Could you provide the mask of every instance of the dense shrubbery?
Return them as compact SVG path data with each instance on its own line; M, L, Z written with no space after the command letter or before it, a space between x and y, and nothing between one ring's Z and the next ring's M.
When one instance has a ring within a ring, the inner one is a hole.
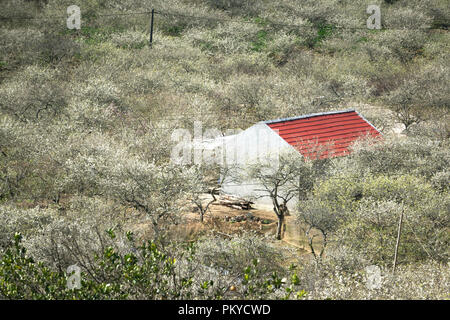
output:
M82 30L66 30L65 21L43 18L64 15L72 1L7 1L2 1L2 17L18 16L36 18L0 21L0 298L63 299L157 298L336 298L448 298L449 206L449 97L448 10L446 0L408 1L381 1L383 30L365 30L367 1L312 1L229 1L189 0L78 1L82 11ZM191 128L193 121L202 121L204 128L244 129L257 121L355 107L385 133L382 142L358 144L351 156L302 166L302 200L297 211L299 224L315 252L315 260L308 255L297 256L279 243L255 235L227 238L199 238L191 246L181 237L171 237L191 199L209 185L194 188L195 170L182 170L167 164L172 146L169 140L174 128ZM153 7L162 13L172 12L178 15L156 14L153 48L148 48L148 15L101 16L100 13L148 11ZM366 289L364 267L375 263L382 268L383 280L381 290ZM78 291L66 290L67 266L74 264L82 268L83 288ZM400 213L405 214L396 275L390 276ZM392 128L403 132L391 137Z
M128 232L122 241L117 241L115 232L110 228L107 238L96 251L94 256L82 251L81 247L75 248L73 253L79 255L75 265L82 267L80 288L69 289L66 281L73 275L64 269L47 267L42 261L37 261L27 253L27 249L22 244L22 236L16 233L11 244L4 249L0 262L0 297L10 299L179 299L268 298L303 298L306 293L301 289L295 267L291 267L288 273L289 280L281 277L286 271L269 271L276 269L277 264L266 255L270 250L260 239L235 239L230 243L234 250L227 250L230 244L217 239L216 246L211 246L215 250L219 248L225 249L213 256L213 261L209 266L205 255L211 255L215 252L205 252L204 242L200 242L198 246L178 246L176 254L169 254L161 250L156 243L149 241L137 245L132 233ZM233 265L222 264L217 255L226 255L234 261ZM252 262L242 263L245 251ZM253 253L258 242L260 246L255 252L265 254L259 257ZM54 253L58 254L57 248L53 248ZM261 267L261 259L266 266ZM207 247L211 248L210 242ZM251 249L253 254L249 255Z

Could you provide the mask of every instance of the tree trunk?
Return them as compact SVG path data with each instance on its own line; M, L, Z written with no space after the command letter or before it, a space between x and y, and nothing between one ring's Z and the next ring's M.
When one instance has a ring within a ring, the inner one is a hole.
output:
M278 223L277 227L276 238L277 240L281 240L282 227L283 225L284 220L284 216L283 215L279 215L277 216L278 218Z
M317 256L314 249L313 242L313 237L310 233L312 228L310 226L306 231L306 235L308 239L308 244L310 248L312 254L315 260L317 261Z
M322 234L323 240L323 244L321 250L319 254L319 258L321 258L322 257L327 245L327 233L322 230L320 230Z

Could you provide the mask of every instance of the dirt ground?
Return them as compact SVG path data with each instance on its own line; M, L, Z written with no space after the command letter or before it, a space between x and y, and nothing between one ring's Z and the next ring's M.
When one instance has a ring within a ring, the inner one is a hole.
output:
M183 215L183 222L180 228L185 235L194 237L210 232L225 236L230 236L248 231L252 231L262 235L275 233L276 227L276 218L273 212L272 213L264 210L253 209L249 210L241 210L214 204L210 206L210 210L205 214L203 223L200 222L200 215L193 207Z
M205 215L203 224L200 220L199 212L192 206L183 216L183 223L177 227L177 232L178 236L191 240L210 234L226 237L229 237L247 232L254 232L262 236L266 236L272 240L275 236L277 224L277 218L274 212L265 207L261 207L253 205L254 209L246 210L236 209L221 205L213 204ZM282 241L274 241L273 243L277 246L296 251L297 254L304 254L310 252L306 239L296 224L294 216L285 216L285 226Z
M181 216L181 222L175 226L170 231L170 238L182 241L194 241L198 239L213 236L228 238L250 232L252 232L266 238L274 246L294 257L311 253L307 240L296 221L296 217L291 215L285 217L283 232L281 241L275 240L275 236L277 227L277 218L272 209L266 206L253 205L251 210L236 209L215 203L210 206L208 211L204 216L204 221L200 223L200 214L194 205L186 205L185 209ZM142 222L138 224L133 224L132 230L140 233L144 239L148 236L151 229L150 222ZM320 236L314 239L314 248L320 250ZM205 197L205 203L207 203L207 197Z

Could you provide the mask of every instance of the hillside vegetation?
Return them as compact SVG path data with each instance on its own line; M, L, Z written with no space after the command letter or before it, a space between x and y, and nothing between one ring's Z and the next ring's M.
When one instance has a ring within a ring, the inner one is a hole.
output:
M448 299L450 270L448 263L450 238L449 149L450 64L449 3L445 0L348 1L344 0L76 0L2 0L0 18L0 299L218 299L227 298L258 299ZM169 162L173 146L172 132L179 127L193 131L195 121L224 133L229 129L245 129L259 121L355 107L384 134L382 143L356 145L351 156L301 164L303 200L293 214L300 232L311 238L311 254L302 254L277 240L250 231L234 235L207 234L184 238L177 230L194 204L208 218L208 210L199 196L216 185L211 180L212 167L193 166L183 170ZM381 6L382 30L370 30L366 27L368 3ZM81 8L81 30L70 30L66 27L67 7L74 4ZM67 267L75 264L81 268L81 289L66 288ZM377 289L366 288L366 266L381 267L381 286ZM392 271L400 216L404 215L395 273ZM156 10L152 47L149 46L150 9Z

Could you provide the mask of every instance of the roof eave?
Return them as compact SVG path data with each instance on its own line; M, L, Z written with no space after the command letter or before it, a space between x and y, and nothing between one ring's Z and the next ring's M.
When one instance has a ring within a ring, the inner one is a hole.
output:
M347 110L335 111L325 112L309 114L300 116L284 118L276 119L272 120L262 121L263 123L268 124L290 121L295 120L308 118L318 116L328 115L345 113L352 112L356 112L356 110L354 109L345 109ZM365 118L364 120L368 122Z

